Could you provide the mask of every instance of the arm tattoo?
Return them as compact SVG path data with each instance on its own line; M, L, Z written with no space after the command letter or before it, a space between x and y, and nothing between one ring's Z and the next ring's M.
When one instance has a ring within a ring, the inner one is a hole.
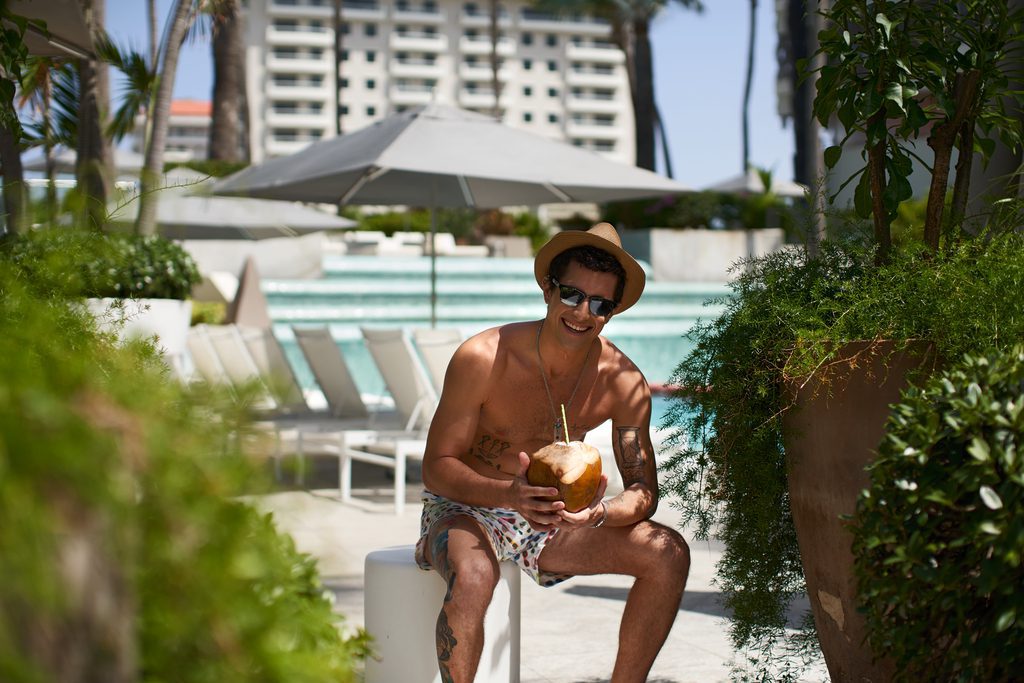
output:
M617 427L617 438L614 445L615 454L624 482L626 486L644 479L644 455L641 448L640 431L638 427Z
M496 468L500 471L500 465L496 462L511 445L509 442L499 440L488 435L484 434L476 445L471 450L472 455L486 464Z

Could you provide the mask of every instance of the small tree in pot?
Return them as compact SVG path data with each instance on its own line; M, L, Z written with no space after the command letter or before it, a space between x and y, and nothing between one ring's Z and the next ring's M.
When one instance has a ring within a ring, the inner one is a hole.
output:
M801 390L816 386L810 398L841 403L852 372L878 368L857 380L865 388L889 377L884 361L921 341L941 359L955 359L993 343L1001 347L1024 335L1016 294L1024 277L1024 239L1017 234L998 235L990 224L984 239L968 240L956 211L951 222L942 212L944 192L932 191L924 241L893 250L888 231L900 202L910 196L911 153L903 144L918 133L932 135L937 161L933 168L933 187L945 188L942 144L961 145L953 197L967 196L970 156L990 154L996 136L1012 144L1019 140L1018 123L1002 115L1005 98L1010 97L1004 68L1008 50L1021 28L1020 13L1006 13L1005 3L991 1L956 4L896 2L857 3L838 0L825 16L833 22L820 38L829 62L822 74L816 108L823 122L836 115L847 131L842 144L861 139L866 165L846 183L857 181L856 210L872 222L874 238L869 244L826 242L814 257L798 251L778 253L744 264L723 317L695 329L696 348L677 369L678 402L666 421L678 427L682 449L665 464L671 490L679 496L686 520L701 534L717 533L727 545L717 574L733 618L734 645L751 650L762 678L793 673L777 657L784 641L808 656L816 648L815 638L787 639L787 607L792 597L807 590L807 554L794 529L791 444L794 430L785 428ZM831 628L841 655L825 652L831 675L839 681L865 674L878 680L892 673L891 666L873 669L871 652L856 654L857 664L842 660L863 641L849 625L859 619L856 608L832 590L810 591L818 632ZM866 463L881 437L882 420L862 426L868 443L858 447ZM842 529L833 546L849 556L851 536ZM840 495L847 514L852 513L859 486ZM977 68L976 85L964 91L965 72ZM825 161L835 167L840 149L829 148ZM806 619L801 633L811 637L816 625ZM824 477L817 482L822 490L836 483ZM832 450L850 445L833 436ZM1020 209L1017 203L1006 203L1007 212ZM957 135L939 138L952 128ZM841 526L835 514L828 523Z

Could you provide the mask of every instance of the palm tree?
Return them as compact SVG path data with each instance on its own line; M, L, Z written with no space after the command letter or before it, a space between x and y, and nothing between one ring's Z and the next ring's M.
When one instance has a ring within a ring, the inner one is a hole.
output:
M611 40L624 52L626 69L631 95L635 124L636 166L654 171L655 167L655 131L660 118L655 102L653 72L653 62L649 32L651 21L665 6L669 0L538 0L537 5L539 9L560 14L586 13L608 21L611 28ZM703 11L702 0L674 0L682 7L699 12ZM664 141L664 130L663 125L660 129Z
M105 217L106 205L111 192L113 165L113 151L106 130L110 96L110 90L108 70L98 57L79 58L77 65L78 100L76 173L78 189L85 200L85 220L95 228L100 227ZM81 0L84 16L92 37L94 50L105 24L105 0Z
M212 50L214 70L213 101L208 152L210 160L240 161L240 142L243 123L241 114L245 81L244 46L240 16L240 0L223 0L211 17L213 23L212 36Z
M146 148L144 164L141 174L140 183L139 209L134 231L140 235L153 235L156 231L156 211L159 194L153 191L162 170L172 96L180 49L194 20L198 8L195 0L175 0L170 15L169 29L165 31L165 39L161 46L161 66L152 111L152 132Z
M756 41L757 11L757 0L750 0L750 22L745 82L742 109L742 159L741 172L745 173L749 166L750 158L749 108L752 85Z

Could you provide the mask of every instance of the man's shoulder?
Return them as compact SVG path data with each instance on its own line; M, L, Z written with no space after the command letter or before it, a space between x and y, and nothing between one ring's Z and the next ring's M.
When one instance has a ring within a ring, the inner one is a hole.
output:
M618 380L633 383L639 380L644 380L642 373L632 359L613 342L602 335L600 341L602 346L601 363L606 375Z

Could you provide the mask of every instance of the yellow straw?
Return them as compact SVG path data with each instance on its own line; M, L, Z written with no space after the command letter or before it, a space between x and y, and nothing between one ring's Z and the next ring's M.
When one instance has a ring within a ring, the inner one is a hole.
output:
M565 441L568 445L569 441L569 436L566 417L565 408L564 404L560 404L561 408L562 415L563 421L563 425L565 432Z

